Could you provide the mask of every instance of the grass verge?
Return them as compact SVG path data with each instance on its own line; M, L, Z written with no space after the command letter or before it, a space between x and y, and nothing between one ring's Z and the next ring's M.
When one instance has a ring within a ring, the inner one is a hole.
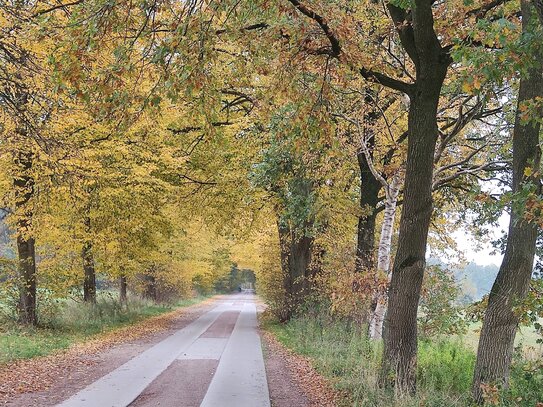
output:
M417 374L418 390L416 396L395 396L392 392L379 389L377 385L377 377L383 345L369 341L363 329L350 321L333 318L325 312L312 312L307 315L297 317L285 324L269 321L265 322L264 327L273 333L283 345L296 353L310 358L316 370L328 380L344 396L340 406L391 406L462 407L471 405L469 394L475 358L475 353L458 339L443 338L432 340L423 340L419 342L418 370ZM517 357L511 373L511 388L504 392L496 388L496 393L488 395L497 406L534 406L543 401L543 362L525 361Z
M0 366L18 360L47 355L55 351L67 348L76 343L82 342L103 333L136 323L145 319L171 311L176 308L185 307L201 302L206 297L198 297L181 301L171 305L158 305L151 302L137 298L131 298L126 306L121 306L117 300L107 295L99 297L96 305L91 305L69 300L60 305L55 313L38 328L22 327L7 319L0 322Z

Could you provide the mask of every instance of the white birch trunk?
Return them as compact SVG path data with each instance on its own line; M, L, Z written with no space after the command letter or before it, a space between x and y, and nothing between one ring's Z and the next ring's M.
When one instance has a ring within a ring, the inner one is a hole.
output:
M384 215L378 249L378 253L377 274L378 278L383 275L387 275L387 281L390 281L390 274L391 248L394 226L394 221L397 207L397 203L401 179L400 174L396 172L391 182L385 189L386 193L386 197ZM378 292L376 295L376 307L370 317L368 332L371 339L376 340L381 340L384 317L386 310L386 295Z

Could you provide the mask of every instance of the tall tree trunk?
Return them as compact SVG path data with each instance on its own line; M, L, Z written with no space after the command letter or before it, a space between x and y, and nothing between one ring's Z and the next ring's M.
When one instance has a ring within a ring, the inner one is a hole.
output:
M519 321L518 315L514 310L515 305L526 297L532 276L538 226L524 218L526 207L519 211L511 209L509 229L504 257L499 271L489 296L488 305L483 322L479 343L472 390L474 398L477 402L482 402L483 393L481 387L482 383L508 385L510 365L512 358L515 337ZM525 103L543 95L543 68L539 66L531 69L527 76L521 79L518 100L517 111L513 133L513 181L512 190L514 194L522 190L529 183L536 186L535 194L539 195L541 191L539 175L525 176L525 168L531 168L534 175L540 171L541 151L539 145L540 123L535 121L526 124L521 120L520 107ZM536 21L529 2L521 1L523 32L528 32ZM539 55L534 61L543 61L543 55Z
M298 303L302 302L303 298L310 288L312 272L311 267L312 250L314 239L305 235L300 236L296 233L291 233L291 240L290 257L289 259L290 271L293 281L293 287L295 287L292 293L293 298L293 302Z
M93 247L91 239L84 242L82 250L82 257L84 274L83 291L84 301L90 303L96 303L96 276L94 259L93 254ZM91 231L91 220L89 214L90 208L87 208L87 213L84 218L85 232L88 238Z
M379 180L372 171L371 164L368 160L373 160L373 152L375 145L375 126L378 120L393 103L395 99L390 97L383 107L376 107L376 92L369 85L365 90L365 96L364 101L369 106L373 106L364 116L364 121L363 125L364 129L362 137L364 138L365 147L357 152L357 159L360 172L360 207L363 213L359 216L357 232L357 245L355 269L356 272L373 271L375 266L375 234L377 211L376 209L379 201L379 194L383 186Z
M125 275L123 273L119 279L119 290L120 288L119 295L119 300L121 304L125 304L127 301L127 279Z
M432 197L433 159L438 134L437 117L437 108L441 90L450 60L446 52L440 47L437 37L432 38L433 19L431 5L421 5L412 10L414 21L421 25L416 28L432 32L421 32L415 39L418 47L422 47L417 62L417 79L410 97L410 106L408 116L408 145L403 203L399 231L398 245L388 295L388 307L385 317L383 334L384 338L383 362L380 377L380 384L386 386L393 385L399 393L414 392L416 388L417 336L417 312L425 265L425 258L428 232L432 210Z
M289 320L300 304L302 304L306 296L311 291L311 282L314 272L312 268L312 251L314 247L314 237L300 236L295 232L278 220L278 229L280 241L281 257L281 263L283 275L283 286L285 293L285 309L281 318L284 321Z
M16 154L15 164L17 168L13 183L15 191L15 204L17 219L16 225L18 258L19 262L18 268L19 272L19 298L18 311L19 321L24 324L37 325L36 296L36 271L35 240L33 236L32 225L33 212L29 206L29 202L34 194L34 179L31 174L33 163L33 155L30 151L19 150Z
M289 301L289 294L292 290L292 283L290 275L289 263L290 251L290 232L288 226L286 225L280 220L278 215L277 223L280 247L281 267L284 297L281 309L281 314L279 317L282 323L290 319L291 313Z
M94 259L92 251L92 242L88 241L84 243L82 250L82 255L84 274L84 283L83 285L84 301L88 303L96 303L96 275L95 270Z
M145 287L143 294L144 297L156 302L158 297L157 292L157 284L155 274L155 268L153 265L143 276Z
M372 174L365 156L364 152L359 152L357 156L360 172L360 205L362 212L358 219L356 259L355 268L356 272L370 271L374 269L375 232L377 215L376 208L379 201L378 195L382 187L379 181Z
M397 207L397 204L401 181L401 175L398 173L394 175L390 184L386 190L386 197L384 215L381 230L378 252L377 277L378 279L386 277L388 283L390 279L390 270L391 250L395 216ZM378 289L375 301L376 305L371 314L369 326L369 338L376 340L381 339L382 335L384 317L386 310L386 296L382 294Z

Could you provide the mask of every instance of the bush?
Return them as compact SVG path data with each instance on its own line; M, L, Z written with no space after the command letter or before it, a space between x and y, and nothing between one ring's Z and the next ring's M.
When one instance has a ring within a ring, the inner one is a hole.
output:
M502 396L500 401L502 406L512 407L515 406L539 406L543 401L543 359L535 361L529 361L523 360L521 355L517 353L512 366L511 375L511 381L509 389L502 392Z
M437 341L422 340L419 344L418 366L417 379L419 386L431 392L462 394L470 391L473 371L475 363L475 354L458 340L448 339L441 339Z
M438 335L452 335L465 333L467 329L467 323L464 317L462 308L455 303L461 291L460 285L456 281L454 276L450 271L443 269L439 266L429 266L425 273L421 295L420 306L421 313L418 319L418 325L421 336L429 338Z

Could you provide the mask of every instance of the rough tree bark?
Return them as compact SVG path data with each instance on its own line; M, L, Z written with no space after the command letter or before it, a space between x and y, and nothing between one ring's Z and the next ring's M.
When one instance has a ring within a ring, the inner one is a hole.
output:
M436 142L438 137L437 110L442 86L451 60L447 50L442 48L433 27L432 2L427 0L416 0L409 16L402 10L389 6L392 15L395 20L409 23L405 28L399 27L401 40L416 66L416 80L413 89L410 93L410 105L408 115L408 145L403 202L399 231L398 246L394 263L388 295L388 307L385 317L383 333L384 339L383 361L380 376L380 384L386 386L393 385L400 393L416 391L417 335L417 311L425 264L425 259L428 231L433 208L432 201L433 163Z
M538 226L524 219L525 213L511 210L509 229L504 257L497 276L490 293L479 342L472 390L474 399L478 402L483 402L483 393L481 387L483 383L507 386L514 345L514 341L519 321L518 315L514 310L515 305L526 297L532 275ZM513 133L513 194L521 191L526 184L530 183L536 186L536 195L542 193L539 175L525 176L525 169L530 167L535 175L540 171L541 153L539 145L540 123L535 121L525 124L520 117L520 105L537 97L543 97L543 68L539 66L531 69L526 77L521 77L516 118ZM537 21L528 1L521 2L523 32L528 32ZM539 55L534 61L543 61L543 55Z
M92 303L96 303L96 275L95 270L94 259L92 251L92 243L88 241L84 243L82 250L82 256L84 273L84 277L83 292L84 302Z
M33 155L30 151L20 150L16 152L15 164L16 166L16 173L13 181L15 192L15 207L17 216L17 220L16 224L19 278L19 297L18 312L19 322L26 324L33 325L37 325L36 296L36 271L35 240L32 233L32 224L33 212L29 205L30 200L34 194L34 179L31 174L33 163Z
M429 77L436 76L433 80L422 81L416 85L417 91L411 98L411 105L409 111L409 132L403 205L399 231L398 245L388 295L388 308L385 316L384 329L384 355L381 376L382 384L392 384L401 392L413 392L416 386L417 328L417 311L424 270L427 239L432 209L432 178L433 158L437 135L437 124L436 120L437 104L446 69L436 58L434 72L425 72Z
M157 303L158 298L157 283L155 275L155 266L151 266L143 276L144 283L145 285L144 289L143 296Z
M373 175L369 167L368 162L364 153L360 151L357 155L357 158L360 170L360 207L363 213L359 216L357 230L357 242L355 272L361 272L373 270L374 266L375 236L376 221L377 213L376 208L379 201L379 193L382 187L379 181Z
M311 291L311 280L315 273L312 267L313 252L314 246L314 238L294 231L279 219L277 223L280 243L281 263L283 278L283 286L285 293L285 306L281 318L283 322L289 320L300 304L302 304L306 296Z

